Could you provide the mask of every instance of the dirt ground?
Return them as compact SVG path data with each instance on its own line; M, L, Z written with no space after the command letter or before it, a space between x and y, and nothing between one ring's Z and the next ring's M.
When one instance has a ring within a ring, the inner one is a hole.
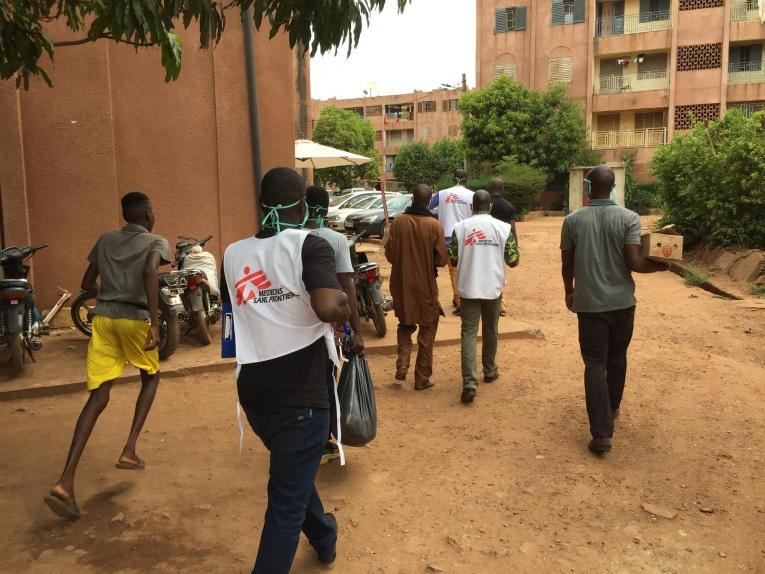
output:
M327 510L334 511L341 525L337 561L330 569L319 566L309 545L301 540L293 572L381 573L638 572L765 572L765 352L765 311L753 310L684 285L676 274L637 276L639 304L627 386L611 454L598 459L586 451L588 436L575 318L563 305L557 244L561 220L552 218L520 224L521 266L511 272L506 297L512 317L541 328L546 338L500 342L500 381L481 387L474 405L460 405L459 346L437 348L434 389L416 394L410 380L402 389L393 385L393 357L377 356L369 358L378 400L379 434L369 448L349 449L348 466L322 466L317 482ZM0 403L0 537L3 549L0 571L18 573L249 573L256 553L266 500L267 452L249 430L240 456L233 372L169 380L163 384L138 449L149 464L144 472L121 471L112 467L126 437L137 387L132 383L113 388L111 404L97 426L80 466L77 487L83 515L77 522L60 522L41 501L60 472L84 395L78 394ZM674 518L656 517L641 508L645 504L657 505Z

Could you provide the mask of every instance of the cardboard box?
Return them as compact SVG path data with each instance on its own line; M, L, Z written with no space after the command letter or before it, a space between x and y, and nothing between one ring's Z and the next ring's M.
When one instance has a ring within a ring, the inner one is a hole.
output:
M683 259L683 236L676 232L671 225L661 229L656 232L652 232L642 236L643 255L647 258L665 260L675 260L679 261Z

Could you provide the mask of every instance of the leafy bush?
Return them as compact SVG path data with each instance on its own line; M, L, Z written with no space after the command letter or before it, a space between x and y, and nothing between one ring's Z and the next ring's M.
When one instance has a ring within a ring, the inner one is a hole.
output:
M518 163L517 159L513 157L507 157L495 166L496 177L503 180L505 187L504 197L512 203L518 214L527 213L539 199L545 188L547 178L544 172L540 169Z
M394 162L393 171L395 177L409 189L415 185L421 183L432 185L446 178L453 182L453 172L464 165L464 149L461 141L452 141L443 139L434 143L432 147L426 142L416 142L402 147Z
M707 282L712 275L709 273L703 271L695 266L689 266L682 274L685 283L690 286L699 286Z
M697 122L691 132L676 137L672 142L657 149L649 170L657 178L664 209L663 223L674 223L690 245L703 240L713 246L737 245L765 248L765 113L758 113L745 119L738 110L729 110L724 118L706 124Z
M626 164L625 177L625 204L627 208L636 211L643 211L647 209L658 207L661 202L658 192L658 184L654 183L646 184L642 184L638 183L634 175L633 168L636 154L634 151L622 155L621 159Z

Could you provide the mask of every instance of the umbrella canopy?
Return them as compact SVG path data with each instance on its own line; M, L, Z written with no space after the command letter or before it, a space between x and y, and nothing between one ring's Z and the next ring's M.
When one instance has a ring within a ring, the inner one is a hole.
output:
M295 166L298 168L313 168L318 169L331 167L361 165L370 162L371 158L316 143L310 140L295 140Z

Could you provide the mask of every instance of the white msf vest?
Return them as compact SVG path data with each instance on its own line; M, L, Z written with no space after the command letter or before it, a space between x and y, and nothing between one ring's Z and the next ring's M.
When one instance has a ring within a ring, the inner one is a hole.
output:
M501 295L505 280L504 248L511 231L511 226L487 214L479 214L471 217L456 224L454 230L458 244L457 289L461 297L469 299L497 299Z
M249 237L232 244L227 248L224 257L224 271L233 311L237 364L246 364L264 361L286 355L309 346L321 337L325 337L330 358L337 363L337 354L330 325L319 320L310 304L310 296L303 283L302 247L308 231L287 229L270 238Z
M445 238L451 238L455 224L471 216L472 214L472 204L474 192L460 185L442 190L439 192L439 205L438 210L439 220L444 228Z

